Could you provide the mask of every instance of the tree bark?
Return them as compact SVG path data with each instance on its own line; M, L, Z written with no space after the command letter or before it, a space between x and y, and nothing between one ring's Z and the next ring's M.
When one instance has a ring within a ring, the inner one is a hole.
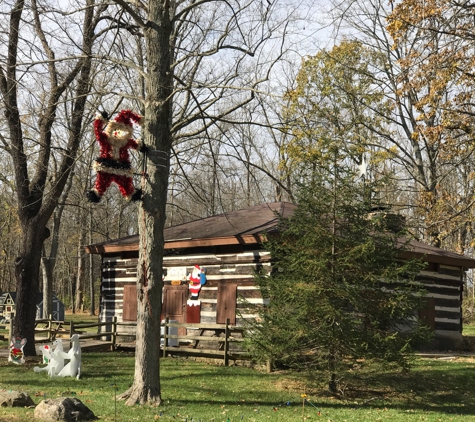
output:
M138 297L135 372L133 386L121 396L129 406L138 403L161 403L160 372L159 356L160 320L162 300L162 267L164 247L163 231L164 227L170 161L169 156L171 149L171 127L172 79L170 41L172 33L172 24L170 20L170 3L166 1L149 1L149 13L147 23L144 28L147 62L145 114L143 129L144 143L151 149L146 158L146 174L142 179L143 199L139 212L139 234L140 238L137 283L137 293Z
M85 283L85 253L83 250L83 246L86 240L86 225L84 220L85 216L83 211L80 206L78 209L78 220L80 223L78 228L79 232L77 250L77 277L75 293L76 297L75 302L75 308L76 312L81 312L83 308L84 291Z
M34 336L36 312L36 306L38 297L39 281L39 274L42 246L45 239L49 237L49 231L44 224L37 224L35 219L22 225L23 230L22 235L22 252L15 260L15 274L17 282L16 287L16 315L13 326L14 334L12 335L28 339L24 349L25 356L32 356L36 355Z
M61 199L53 214L52 223L52 230L50 251L48 257L43 246L43 256L41 261L43 272L43 318L47 318L53 314L53 292L54 270L58 253L59 241L59 234L62 216L65 206L65 202L72 186L72 176L70 176L62 194Z
M94 276L94 259L93 254L89 254L89 281L90 303L90 309L89 313L91 316L95 315L95 299ZM89 209L89 239L88 237L89 244L93 244L92 227L93 219L92 215L92 211L93 210Z
M50 314L53 315L53 269L54 269L53 265L54 261L51 260L45 256L42 256L41 261L42 270L43 278L43 318L48 318Z

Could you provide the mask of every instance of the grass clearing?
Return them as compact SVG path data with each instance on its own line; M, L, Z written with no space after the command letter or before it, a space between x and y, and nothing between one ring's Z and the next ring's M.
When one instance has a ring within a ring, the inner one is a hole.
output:
M383 371L373 365L364 370L350 372L342 389L343 397L336 399L326 394L324 377L280 372L269 374L243 367L226 367L175 358L161 359L161 373L163 406L155 407L145 405L128 407L121 401L115 401L113 396L126 390L133 380L134 357L131 353L83 352L83 377L79 380L71 378L51 379L44 373L34 373L33 368L40 359L28 358L24 366L10 365L4 357L0 361L0 389L27 391L37 404L45 398L67 396L80 398L102 421L201 421L211 422L266 421L289 422L306 420L362 422L383 421L458 421L475 420L475 358L459 358L451 360L417 359L412 371L406 374L389 370ZM9 421L25 422L33 419L33 409L0 408L0 422ZM309 401L302 406L302 396L305 392Z

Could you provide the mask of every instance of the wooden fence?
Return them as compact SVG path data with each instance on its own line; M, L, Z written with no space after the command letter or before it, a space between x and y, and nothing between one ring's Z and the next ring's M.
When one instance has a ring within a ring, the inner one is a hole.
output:
M248 359L248 354L239 347L230 347L233 342L238 346L244 341L244 328L230 325L229 320L224 324L211 324L179 323L166 319L161 325L160 348L164 357L171 355L189 355L218 358L222 358L225 366L229 365L229 360ZM120 347L135 347L133 343L121 344L117 343L117 338L121 336L134 337L136 322L118 322L115 316L111 322L78 324L73 321L68 322L62 321L55 321L50 318L36 320L35 327L35 343L54 341L58 337L70 337L74 334L78 334L81 340L97 340L95 344L85 345L84 349L96 346L107 347L112 351ZM13 330L11 317L9 324L9 339L11 339ZM97 328L97 332L86 331L90 328ZM101 331L100 327L106 327L106 331ZM104 338L110 339L105 342ZM123 328L128 326L129 330ZM203 347L204 342L207 346Z
M165 321L164 326L163 344L161 347L164 357L171 353L178 353L199 355L206 356L222 357L224 365L228 367L229 359L246 358L248 354L244 351L240 350L230 350L230 343L240 343L244 341L242 327L231 326L228 319L225 324L190 324ZM170 328L185 329L184 331L193 330L198 332L197 335L184 334L184 335L170 334ZM218 348L198 348L199 342L204 342L218 345ZM188 343L188 347L170 346L169 341L175 339L179 345L180 341ZM214 335L204 335L205 332L214 332Z

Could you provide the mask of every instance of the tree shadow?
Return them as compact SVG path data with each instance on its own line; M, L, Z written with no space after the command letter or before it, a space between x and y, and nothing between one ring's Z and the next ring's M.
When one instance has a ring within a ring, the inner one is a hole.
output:
M369 373L360 373L352 374L344 381L340 381L338 398L341 400L339 404L332 402L330 407L340 406L345 407L376 407L395 408L410 411L432 411L450 414L475 415L475 399L472 393L475 388L475 362L466 363L462 362L443 362L435 360L423 360L410 372L392 371L373 371ZM319 397L329 397L329 393L320 390Z

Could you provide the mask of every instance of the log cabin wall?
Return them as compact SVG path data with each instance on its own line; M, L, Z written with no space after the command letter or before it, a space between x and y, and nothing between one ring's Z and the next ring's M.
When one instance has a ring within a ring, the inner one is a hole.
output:
M188 301L186 322L217 323L224 323L226 318L230 318L233 325L242 326L245 320L256 317L255 312L250 305L258 305L267 302L261 296L259 290L254 281L254 275L256 271L270 272L270 252L261 249L254 250L219 253L196 253L164 256L164 270L179 267L186 267L186 274L190 273L196 263L206 269L206 284L201 287L198 301L200 305L199 316L199 321L192 317L194 301ZM136 309L133 305L129 307L137 290L129 288L135 287L136 280L137 254L132 252L127 252L122 254L112 255L103 254L102 263L102 275L100 309L100 321L105 322L111 321L115 315L118 321L136 320L133 316ZM188 279L181 282L186 290L186 296L188 299ZM164 293L168 288L172 288L172 280L166 280Z
M102 271L101 284L99 318L100 322L111 322L116 315L118 321L123 321L123 311L124 285L136 285L136 270L138 258L124 258L120 255L113 256L103 255L102 260ZM108 331L106 328L102 331Z
M262 298L253 278L256 271L262 270L266 273L270 273L270 253L262 249L255 250L223 253L191 253L164 257L164 268L187 267L187 275L196 263L206 269L207 283L201 289L199 296L199 310L187 306L188 311L182 322L224 323L227 316L235 326L242 326L245 319L254 319L257 315L250 305L263 304L268 301ZM420 312L419 317L425 319L428 325L434 329L435 337L434 347L440 349L457 349L462 341L462 294L464 269L460 267L429 263L427 268L421 272L417 279L427 290L427 309ZM137 253L127 252L115 256L103 255L100 312L100 320L104 322L111 321L115 315L118 321L135 321L136 309L133 305L133 299L136 294L135 285L136 281ZM234 298L234 307L225 305L228 315L221 304L230 300L229 295ZM187 281L181 281L187 299L188 298ZM165 286L171 286L171 280L163 282ZM197 320L196 311L200 314Z
M434 330L435 336L435 342L434 346L441 349L448 348L458 348L462 341L462 301L464 269L460 267L431 263L429 263L427 269L422 271L417 279L424 287L427 292L427 309L422 311L421 315Z

